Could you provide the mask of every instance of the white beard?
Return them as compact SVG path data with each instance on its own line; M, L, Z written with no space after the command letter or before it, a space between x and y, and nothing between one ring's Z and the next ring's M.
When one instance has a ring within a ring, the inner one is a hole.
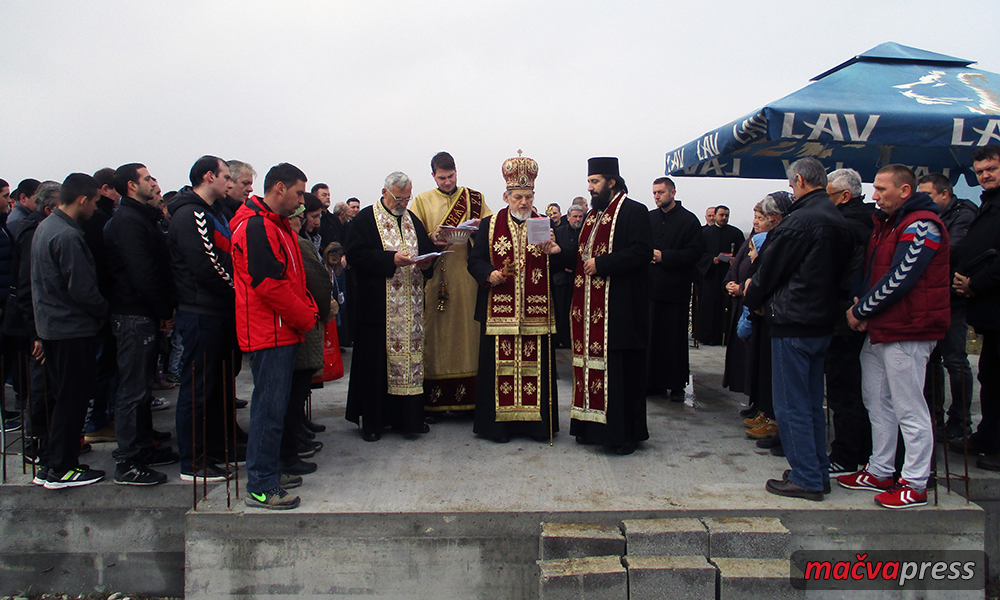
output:
M407 211L407 207L403 206L404 207L395 207L390 211L394 216L399 217L405 215Z
M517 211L511 210L510 213L516 220L524 221L528 220L531 216L531 210L521 211Z

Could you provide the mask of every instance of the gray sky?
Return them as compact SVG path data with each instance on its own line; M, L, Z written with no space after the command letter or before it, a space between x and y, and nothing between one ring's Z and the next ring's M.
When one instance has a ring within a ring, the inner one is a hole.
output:
M142 161L167 191L186 184L189 167L202 153L251 162L259 172L256 193L269 166L288 160L304 170L311 182L327 181L337 202L356 195L365 206L377 198L387 173L401 169L415 179L415 193L433 187L428 160L442 149L456 157L460 184L481 190L494 210L502 205L501 163L520 149L539 163L535 208L554 201L565 209L573 197L586 194L586 158L617 155L633 198L652 206L650 183L664 172L664 154L706 132L806 85L811 77L886 40L977 61L976 68L1000 72L994 3L973 0L956 5L934 1L832 2L557 2L546 0L407 2L395 0L356 2L217 0L156 2L3 0L0 5L4 41L0 54L0 175L14 186L25 177L62 180L68 173ZM788 188L786 182L751 180L725 181L678 178L678 200L701 217L709 204L730 204L735 225L748 229L753 204L769 191Z

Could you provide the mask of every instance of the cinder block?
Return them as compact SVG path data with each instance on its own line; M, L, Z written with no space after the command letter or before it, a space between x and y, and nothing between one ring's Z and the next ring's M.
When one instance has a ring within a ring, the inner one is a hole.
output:
M790 562L786 559L713 558L712 562L717 566L719 574L718 600L756 600L762 598L773 600L799 600L805 598L805 591L795 589L790 582Z
M627 572L618 556L597 557L577 558L538 561L540 575L539 600L628 600L628 591Z
M625 538L618 527L604 525L584 524L542 523L542 531L539 544L539 558L545 560L599 556L625 555Z
M703 556L626 556L625 563L628 571L629 593L629 600L661 600L667 598L674 600L701 600L715 597L717 569Z
M782 524L779 519L762 517L705 518L703 521L708 530L709 540L709 558L788 558L790 554L791 534Z
M632 556L709 556L709 534L705 526L700 520L693 518L672 518L668 519L655 519L627 520L622 522L626 543L626 554Z

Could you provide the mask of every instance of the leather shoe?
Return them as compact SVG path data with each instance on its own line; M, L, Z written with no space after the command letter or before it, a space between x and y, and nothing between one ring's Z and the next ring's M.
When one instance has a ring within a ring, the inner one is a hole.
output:
M770 447L770 453L774 456L785 457L785 452L780 444Z
M378 442L381 438L381 434L376 432L367 432L362 434L363 440L367 442Z
M780 480L772 479L767 481L765 488L767 492L777 495L786 497L801 498L813 501L823 501L823 491L808 490L787 480Z
M977 459L976 464L978 468L990 471L1000 471L1000 454L988 454Z
M430 430L429 424L425 423L421 425L423 426L415 433L423 434L428 433Z
M629 442L615 448L615 454L623 456L633 454L636 449L636 443L632 442Z
M299 476L314 473L317 469L317 464L313 462L302 461L301 459L293 458L294 459L282 460L280 463L280 472L292 475L297 475Z
M679 403L684 401L685 392L683 388L670 391L669 398L671 402Z
M430 424L435 424L439 423L442 419L441 414L437 413L425 413L424 422Z
M234 402L235 408L238 409L242 409L247 407L248 405L248 401L243 399L236 398Z
M828 478L824 481L823 494L831 494L831 486ZM791 471L790 469L783 472L782 480L788 482Z
M305 426L306 427L315 433L326 432L326 425L319 424L307 419L303 421Z
M510 436L505 435L501 435L493 438L493 439L496 443L505 444L510 442L511 440Z

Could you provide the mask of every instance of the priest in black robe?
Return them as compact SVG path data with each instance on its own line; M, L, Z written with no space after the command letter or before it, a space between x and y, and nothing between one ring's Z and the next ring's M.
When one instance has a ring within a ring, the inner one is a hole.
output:
M705 269L700 290L697 340L704 345L723 345L725 332L729 331L730 316L728 309L731 303L729 295L725 288L725 278L728 272L731 258L746 239L739 229L728 224L730 211L727 207L720 205L715 208L715 221L713 225L703 227L702 231L705 248L703 262Z
M648 267L653 256L650 222L647 208L626 197L627 187L619 172L617 157L597 157L588 160L588 184L593 207L586 217L580 235L570 322L573 351L574 392L571 413L571 434L582 444L599 444L611 447L620 455L630 454L649 436L646 421L646 377L649 322Z
M649 268L650 301L649 306L650 316L647 395L670 393L671 401L682 402L689 375L688 333L689 329L691 289L697 273L696 266L704 253L704 243L699 219L675 199L676 191L674 182L665 176L653 181L653 191L656 208L649 212L653 244L653 258Z
M507 186L503 196L508 206L497 213L483 218L468 257L468 270L479 286L474 317L481 325L474 433L504 444L515 435L529 436L537 441L550 440L558 430L558 405L552 361L551 335L555 330L555 313L550 286L549 261L560 253L560 248L552 239L536 244L528 244L526 220L539 217L533 207L535 178L538 170L537 162L519 155L504 162L502 170Z
M432 258L415 261L417 257L436 250L419 220L406 207L411 198L412 184L406 174L396 171L387 177L380 202L362 210L354 220L347 244L346 255L356 275L357 283L354 304L358 326L353 353L346 411L346 419L361 426L363 440L377 442L386 426L404 434L426 433L430 429L423 421L423 286Z

